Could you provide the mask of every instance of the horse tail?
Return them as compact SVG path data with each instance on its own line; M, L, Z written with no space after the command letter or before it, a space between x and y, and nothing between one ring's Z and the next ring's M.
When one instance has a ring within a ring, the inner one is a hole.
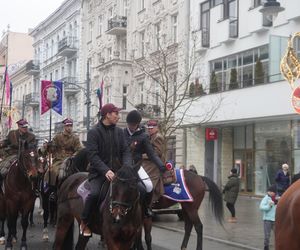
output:
M73 249L74 239L73 241L74 229L74 220L71 225L70 225L65 237L63 247L62 249Z
M212 180L207 177L203 176L201 176L201 177L208 187L210 193L209 197L209 201L211 205L212 210L215 216L215 217L220 224L223 225L224 215L224 210L223 203L222 194L218 186Z

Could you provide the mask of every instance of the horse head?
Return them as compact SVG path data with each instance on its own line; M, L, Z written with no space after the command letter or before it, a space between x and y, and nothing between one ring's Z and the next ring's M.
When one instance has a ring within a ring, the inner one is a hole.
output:
M37 171L39 167L38 153L37 153L36 149L32 149L29 148L22 150L19 157L19 164L25 176L29 178L36 177L37 175Z
M134 211L139 202L139 198L140 198L139 194L138 185L139 178L136 172L133 168L127 167L122 167L117 171L115 179L111 182L110 187L110 215L112 216L114 223L119 223L130 211Z

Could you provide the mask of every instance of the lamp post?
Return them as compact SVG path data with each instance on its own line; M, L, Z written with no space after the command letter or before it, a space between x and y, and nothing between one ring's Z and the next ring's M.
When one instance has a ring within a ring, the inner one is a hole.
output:
M280 6L280 3L275 0L267 0L263 5L263 6L259 11L265 15L266 17L271 16L272 18L277 16L279 12L281 12L285 10L285 8Z

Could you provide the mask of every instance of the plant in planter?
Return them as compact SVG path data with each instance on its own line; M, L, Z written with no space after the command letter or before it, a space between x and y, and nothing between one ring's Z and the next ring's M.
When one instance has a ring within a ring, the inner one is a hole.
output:
M203 88L202 84L199 83L199 78L196 78L195 85L195 96L200 96L205 94Z
M238 86L237 75L237 70L234 68L232 68L230 74L230 80L229 89L236 89L240 86Z
M219 91L218 87L217 78L215 72L216 71L212 71L211 75L210 84L210 91L208 92L213 93L215 93Z
M192 82L190 83L189 92L189 97L194 97L195 95L195 86L194 82Z
M261 84L264 83L264 71L262 63L260 59L261 58L258 58L255 65L255 85Z

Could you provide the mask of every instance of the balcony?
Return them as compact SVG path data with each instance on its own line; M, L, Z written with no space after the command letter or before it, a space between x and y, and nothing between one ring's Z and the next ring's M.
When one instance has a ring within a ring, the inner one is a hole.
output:
M80 87L77 85L77 81L78 82L76 77L65 77L60 80L61 81L63 82L64 89L64 93L66 96L70 96L75 95L80 91Z
M28 106L34 107L38 107L40 102L40 97L39 93L35 92L25 95L25 105Z
M30 75L38 75L40 71L39 61L35 60L30 60L30 61L26 63L26 73Z
M113 35L125 35L127 31L127 17L125 16L116 16L108 20L108 29L106 32L106 34Z
M222 32L220 35L220 39L219 37L221 43L230 43L234 41L235 41L238 36L238 18L234 17L230 17L230 18L224 20L220 22L218 28L223 31Z
M195 51L200 53L204 52L208 49L210 45L210 41L209 40L210 38L209 33L209 29L204 29L203 27L201 30L193 31L193 41L195 42L194 47L195 45Z
M78 50L78 39L75 37L64 37L63 39L58 42L58 56L62 56L69 57L73 56Z

